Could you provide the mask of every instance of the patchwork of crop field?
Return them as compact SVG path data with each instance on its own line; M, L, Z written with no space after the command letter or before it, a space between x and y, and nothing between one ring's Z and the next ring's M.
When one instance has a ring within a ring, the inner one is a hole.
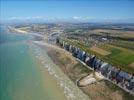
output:
M109 33L114 36L119 35L117 36L124 37L134 37L134 32L132 31L123 30L121 31L122 30L109 29L96 29L92 30L92 32L97 34L101 34L102 32Z
M111 45L106 44L108 45L102 45L101 48L107 51L111 52L112 53L106 56L117 61L125 65L127 65L133 62L134 62L134 52L130 50L124 48L118 47Z
M100 48L105 50L111 52L111 54L105 56L110 60L108 61L111 61L118 64L119 65L126 67L125 69L128 69L130 66L131 65L131 68L134 68L134 67L132 67L133 64L132 64L134 61L134 52L131 50L124 48L111 45L108 44L102 45L101 44Z
M95 48L97 48L96 51L94 47L92 50L92 47L87 46L77 41L73 41L65 39L65 41L69 43L70 44L75 45L75 46L80 48L80 49L85 51L90 54L94 54L99 58L109 63L110 64L114 65L116 67L120 67L121 69L130 73L133 73L134 71L134 54L133 50L128 48L124 48L122 47L109 44L104 44L98 47ZM103 51L103 53L108 53L106 54L105 55L99 52Z
M111 43L111 44L116 46L119 47L125 48L129 49L134 50L134 42L130 41L122 41L118 40L117 42L117 40Z

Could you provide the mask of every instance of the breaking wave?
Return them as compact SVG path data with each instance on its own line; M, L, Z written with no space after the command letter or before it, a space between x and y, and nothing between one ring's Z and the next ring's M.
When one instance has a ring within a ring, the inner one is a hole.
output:
M56 79L57 80L57 84L63 89L64 93L68 100L89 100L89 97L82 92L70 79L66 76L56 64L55 65L49 56L48 56L46 52L39 47L36 46L34 50L35 50L35 54L37 59L40 61L41 61L41 63L45 69L49 72L49 74L53 76L55 80Z

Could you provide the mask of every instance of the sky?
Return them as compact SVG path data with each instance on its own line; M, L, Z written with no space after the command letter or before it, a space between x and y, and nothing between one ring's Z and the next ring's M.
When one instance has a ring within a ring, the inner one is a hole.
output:
M90 21L91 19L100 20L121 20L134 19L134 12L133 14L134 8L134 0L0 0L0 20L2 21L9 20L7 21L14 20L58 20L65 20L86 21Z

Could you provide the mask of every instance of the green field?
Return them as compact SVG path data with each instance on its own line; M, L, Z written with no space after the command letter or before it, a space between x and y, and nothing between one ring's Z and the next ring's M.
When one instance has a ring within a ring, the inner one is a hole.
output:
M129 49L134 50L134 42L130 41L122 41L118 40L117 42L117 40L111 43L111 45L114 45L120 47Z
M99 47L107 51L111 52L111 54L107 55L106 58L108 58L110 62L121 67L122 69L133 72L134 71L134 67L130 67L129 65L134 62L134 52L131 50L124 48L111 45L108 44L102 45Z
M134 60L134 52L130 50L119 47L113 46L114 45L110 45L106 44L108 45L104 45L100 47L103 48L103 49L108 51L112 53L109 55L106 56L113 59L114 59L123 64L127 65L133 62Z
M70 44L75 45L75 46L80 48L80 49L85 51L89 53L90 54L94 54L99 58L103 60L116 67L119 67L123 70L127 72L132 73L134 72L134 67L130 66L129 65L134 62L134 52L130 49L125 48L121 47L108 44L105 44L98 47L107 51L112 52L108 55L104 56L95 52L91 50L90 51L90 47L83 44L77 41L73 40L74 41L67 39L62 39L65 41L69 43Z

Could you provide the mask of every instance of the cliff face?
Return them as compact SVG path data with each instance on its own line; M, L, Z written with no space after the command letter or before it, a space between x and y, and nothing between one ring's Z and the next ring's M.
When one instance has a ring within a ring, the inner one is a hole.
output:
M81 78L82 77L84 77L92 73L94 73L95 72L91 70L86 67L78 61L70 54L64 50L57 47L56 48L50 47L46 49L48 54L54 62L54 63L58 65L67 76L76 84L77 80ZM129 100L130 98L134 98L131 94L130 96L129 94L118 87L110 82L105 80L97 80L97 82L81 87L79 87L83 92L91 98L91 100L116 100L118 97L118 100Z

